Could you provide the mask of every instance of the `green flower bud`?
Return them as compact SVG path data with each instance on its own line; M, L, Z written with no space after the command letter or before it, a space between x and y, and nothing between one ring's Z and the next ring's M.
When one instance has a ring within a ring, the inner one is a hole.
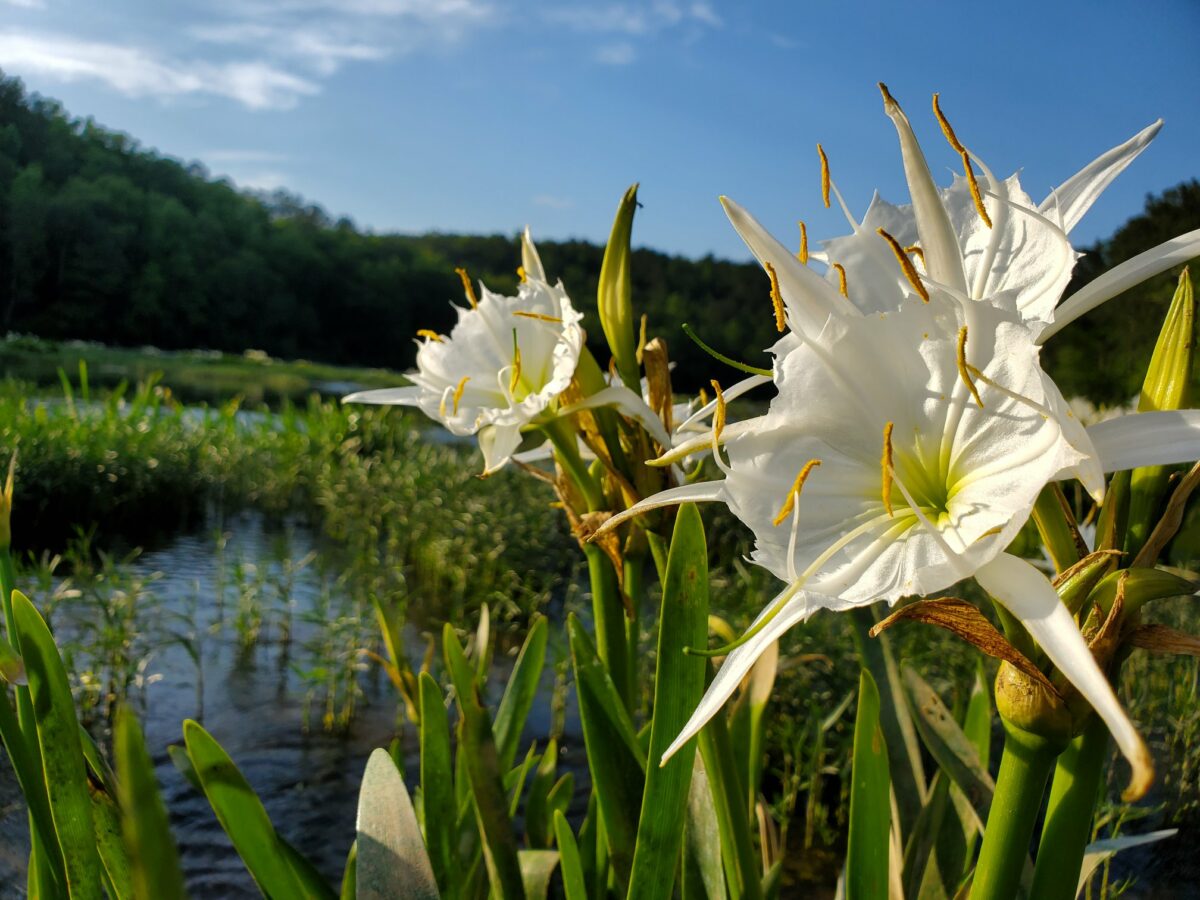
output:
M1177 288L1154 350L1138 404L1138 411L1174 410L1186 406L1188 385L1191 376L1194 335L1195 304L1189 270L1185 267L1180 276ZM1131 476L1128 521L1124 549L1131 556L1136 555L1154 528L1167 485L1169 470L1164 465L1134 469Z
M632 308L630 267L631 259L630 243L633 219L637 204L636 196L638 185L634 184L625 193L618 208L603 260L598 287L598 306L600 322L621 379L629 388L640 393L637 354L636 324Z

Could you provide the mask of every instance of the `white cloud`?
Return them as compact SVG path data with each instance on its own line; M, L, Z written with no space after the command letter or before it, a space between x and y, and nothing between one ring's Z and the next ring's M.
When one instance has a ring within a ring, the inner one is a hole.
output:
M620 66L628 65L634 62L636 58L636 51L632 44L628 42L601 45L596 51L594 57L597 62L607 65Z
M247 22L228 22L217 25L197 26L189 30L190 35L200 41L217 45L253 47L272 55L300 62L320 75L332 75L346 61L378 61L388 55L387 48L348 36L340 37L335 34L335 29Z
M2 0L2 2L8 5L26 9L41 9L45 7L45 0Z
M161 57L137 46L80 40L65 36L6 31L0 33L0 57L10 71L34 72L64 81L99 80L126 96L170 98L189 94L219 96L234 100L251 109L286 109L295 105L300 97L318 93L319 87L313 82L258 60L221 62L173 60Z
M576 5L553 8L546 13L546 19L584 33L617 33L640 37L654 34L663 30L686 24L717 28L724 24L708 2L697 2L684 6L670 0L651 0L651 2L619 3L597 6Z
M532 197L532 202L538 206L556 210L565 210L574 206L573 201L568 198L545 194L540 194Z
M706 2L695 2L691 6L689 11L692 17L698 21L713 28L719 28L723 27L724 23L722 19L716 12L710 4Z
M286 187L290 179L283 173L276 171L262 171L240 176L236 175L231 176L238 187L247 190L255 191L272 192Z

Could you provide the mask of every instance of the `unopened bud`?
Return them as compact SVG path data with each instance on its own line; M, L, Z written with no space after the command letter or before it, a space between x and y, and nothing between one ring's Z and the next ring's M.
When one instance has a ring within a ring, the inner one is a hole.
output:
M636 326L631 297L631 235L633 219L637 206L637 184L633 184L625 193L618 208L604 256L598 286L598 311L601 325L621 379L631 390L639 391Z

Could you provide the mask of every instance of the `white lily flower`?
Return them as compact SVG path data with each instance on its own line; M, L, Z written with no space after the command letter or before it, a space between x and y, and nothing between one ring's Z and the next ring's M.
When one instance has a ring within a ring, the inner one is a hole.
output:
M971 172L943 191L936 188L906 118L885 90L886 107L898 130L913 204L903 208L875 199L861 224L848 214L854 233L825 243L823 278L775 239L744 209L722 197L729 218L771 277L778 326L791 328L772 349L777 396L768 415L683 442L659 461L671 462L710 444L726 479L665 490L610 521L607 528L646 509L688 501L723 501L755 532L754 560L788 583L728 656L693 718L667 753L668 757L716 713L766 647L819 608L839 609L939 590L974 574L1035 636L1050 658L1105 720L1134 769L1139 786L1146 782L1150 758L1065 608L1050 609L1051 586L1031 565L1001 553L1029 516L1037 495L1048 481L1075 476L1098 498L1106 470L1200 457L1200 416L1144 414L1106 423L1090 436L1038 363L1038 346L1054 329L1132 284L1200 251L1200 232L1184 235L1104 276L1053 313L1077 257L1066 236L1103 188L1154 138L1159 122L1089 165L1037 207L1013 177L1001 183L946 130L956 148L983 171L982 186ZM1046 586L1035 596L1017 596L1006 585L1023 570ZM768 380L754 377L736 386L745 390Z
M551 407L573 379L583 346L582 313L575 310L561 283L549 284L527 228L522 241L524 278L515 297L496 295L481 285L481 298L476 300L471 283L460 269L470 308L457 307L458 321L448 336L422 330L416 371L407 374L412 386L359 392L343 398L343 402L414 406L458 436L477 435L485 465L485 476L505 466L521 442L521 430L552 416Z

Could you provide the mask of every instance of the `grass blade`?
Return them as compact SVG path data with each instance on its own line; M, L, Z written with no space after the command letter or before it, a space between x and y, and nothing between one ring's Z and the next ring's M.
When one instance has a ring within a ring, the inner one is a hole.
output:
M176 846L171 833L167 815L154 774L153 762L146 748L143 735L135 716L123 707L118 711L114 734L114 751L117 768L120 805L124 812L123 827L125 841L132 863L133 894L139 900L175 900L186 895Z
M458 868L454 856L455 816L448 813L456 808L455 803L448 719L441 689L429 673L423 672L419 677L420 707L420 771L424 818L425 843L436 882L442 892L451 897L457 896Z
M402 778L393 761L385 750L375 749L369 758L360 788L357 822L356 896L362 900L401 900L438 900L439 894L415 812Z
M703 526L695 504L685 504L679 508L669 554L660 616L656 680L647 769L628 896L632 900L671 897L680 855L696 742L691 740L663 766L657 762L685 725L704 692L705 658L685 654L685 648L703 646L707 636L708 600L707 551Z
M255 792L219 743L201 726L193 720L184 720L183 731L187 753L203 791L219 821L256 883L266 896L274 898L301 897L312 896L302 886L286 857L273 825Z
M548 897L552 875L559 862L559 853L553 850L538 849L519 851L519 860L526 897L530 900L544 900Z
M870 900L887 897L889 888L889 834L891 826L890 785L887 750L880 721L880 701L879 692L869 671L865 667L860 674L859 696L852 755L849 832L845 870L846 900Z
M64 862L68 893L71 898L101 898L103 891L100 859L97 850L85 762L68 678L60 656L47 626L35 607L22 593L14 591L12 597L14 619L19 636L18 642L25 664L52 819Z
M563 813L557 810L554 815L554 824L555 840L559 850L560 864L565 900L587 900L586 883L579 851L575 838Z
M460 713L459 732L459 756L466 759L465 766L483 844L483 853L493 893L502 900L524 900L524 890L515 838L503 784L499 756L490 721L481 699L475 673L466 658L452 626L448 622L444 630L443 645L447 666L454 684Z

